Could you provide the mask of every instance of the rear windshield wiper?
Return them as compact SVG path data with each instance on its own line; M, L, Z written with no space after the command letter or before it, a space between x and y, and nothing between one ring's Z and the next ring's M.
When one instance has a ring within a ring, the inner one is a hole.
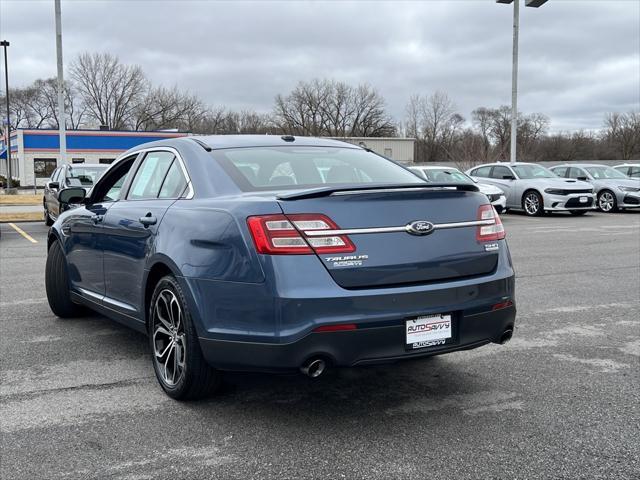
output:
M276 198L280 200L295 200L320 197L349 192L361 192L363 193L379 191L422 190L446 190L469 191L479 191L478 187L474 185L465 183L410 183L408 184L369 184L365 185L359 184L352 184L336 185L329 187L323 187L287 193L279 193Z

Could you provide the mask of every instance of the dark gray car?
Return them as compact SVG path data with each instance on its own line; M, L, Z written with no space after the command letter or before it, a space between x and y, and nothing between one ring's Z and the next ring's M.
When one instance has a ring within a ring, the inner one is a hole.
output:
M604 212L613 212L619 209L634 208L640 208L640 179L632 179L615 169L606 165L583 163L573 163L556 166L550 169L559 176L586 181L592 184L597 197L597 207Z
M50 178L45 184L43 202L45 224L50 227L60 214L60 207L58 199L58 192L64 188L71 187L83 187L86 191L90 190L95 182L99 179L109 166L106 164L66 164L57 168L52 174Z

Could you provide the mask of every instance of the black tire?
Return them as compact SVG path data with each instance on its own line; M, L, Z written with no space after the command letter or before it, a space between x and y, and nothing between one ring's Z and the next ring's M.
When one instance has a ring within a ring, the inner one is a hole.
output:
M531 216L542 216L544 213L544 205L542 196L537 191L533 190L528 190L523 194L522 201L522 207L526 215Z
M609 190L602 190L598 195L597 199L598 205L597 205L599 210L605 213L610 213L618 211L617 200L616 194Z
M56 239L49 249L46 262L45 273L45 283L47 299L52 312L57 316L61 318L70 318L80 316L86 312L86 309L71 300L69 284L70 285L66 261L59 242Z
M195 400L207 397L217 390L221 382L221 374L207 363L201 351L198 336L189 313L184 294L178 283L172 275L162 277L155 287L149 308L149 340L154 370L159 383L167 395L177 400ZM159 318L156 307L157 302L160 309L164 321ZM164 305L172 304L171 311L166 310ZM181 307L176 316L175 306ZM159 329L164 329L169 335L160 332ZM164 328L169 324L177 328ZM182 368L178 359L182 361ZM161 355L156 352L165 353Z
M587 210L570 210L570 213L575 216L580 216L585 214L589 211Z

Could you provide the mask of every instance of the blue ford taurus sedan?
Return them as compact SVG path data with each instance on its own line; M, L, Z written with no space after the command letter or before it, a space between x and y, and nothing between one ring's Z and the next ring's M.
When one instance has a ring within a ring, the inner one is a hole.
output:
M500 218L475 185L426 183L401 166L362 147L333 140L287 136L210 136L164 140L137 147L119 157L86 197L82 187L61 190L60 201L78 206L61 214L49 232L45 287L52 311L60 317L78 316L86 306L148 335L155 373L164 391L174 399L202 398L216 388L223 370L288 372L299 370L314 378L328 367L376 364L473 348L492 342L505 343L511 336L515 322L514 273Z

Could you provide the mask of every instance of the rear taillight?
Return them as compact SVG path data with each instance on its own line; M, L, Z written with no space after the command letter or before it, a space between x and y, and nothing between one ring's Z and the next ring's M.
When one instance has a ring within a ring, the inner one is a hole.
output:
M349 253L355 251L355 246L346 235L319 235L307 236L304 232L320 232L324 230L338 230L337 225L325 215L317 214L294 214L292 215L270 215L249 217L247 221L257 252L263 254L294 254L331 253Z
M505 233L503 225L499 216L495 209L492 205L481 205L478 210L478 220L493 220L493 223L478 226L477 229L476 238L478 242L483 242L500 240L505 238Z

